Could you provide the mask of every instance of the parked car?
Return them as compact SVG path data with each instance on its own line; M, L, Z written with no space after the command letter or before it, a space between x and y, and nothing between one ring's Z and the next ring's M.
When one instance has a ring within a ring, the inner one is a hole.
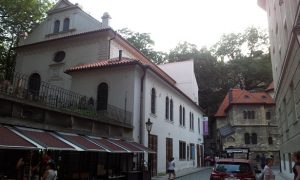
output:
M219 159L216 163L215 167L214 167L210 177L210 180L256 180L256 173L253 165L251 161L250 160L242 159Z

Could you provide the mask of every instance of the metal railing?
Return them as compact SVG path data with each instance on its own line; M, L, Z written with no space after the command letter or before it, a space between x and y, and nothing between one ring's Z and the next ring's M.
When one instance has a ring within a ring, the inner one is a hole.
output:
M107 104L106 110L97 110L96 107L97 102L92 97L88 97L77 93L72 91L67 90L49 83L41 81L37 78L35 79L26 75L19 73L15 73L12 79L0 81L0 93L5 95L19 99L36 103L42 106L53 108L64 111L69 112L75 113L95 119L100 119L106 117L114 121L127 124L132 125L132 113L124 110L120 108Z

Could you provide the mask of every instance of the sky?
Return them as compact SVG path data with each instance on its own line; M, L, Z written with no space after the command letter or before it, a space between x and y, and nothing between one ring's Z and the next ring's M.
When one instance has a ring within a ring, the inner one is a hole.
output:
M234 32L243 32L248 26L255 26L263 29L267 29L267 17L266 12L257 5L257 0L69 0L70 2L79 4L83 10L91 15L100 21L104 12L108 12L112 18L110 22L111 27L115 30L127 28L135 32L144 33L149 33L155 43L154 50L167 52L171 49L175 48L178 43L186 41L190 43L196 44L199 48L204 46L209 47L216 43L223 34Z

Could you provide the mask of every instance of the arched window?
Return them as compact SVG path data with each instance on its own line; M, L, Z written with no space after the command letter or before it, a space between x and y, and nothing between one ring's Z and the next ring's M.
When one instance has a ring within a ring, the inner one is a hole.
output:
M106 83L102 83L98 86L97 97L97 110L107 110L108 94L108 84Z
M173 101L171 98L170 103L170 121L173 121Z
M245 144L250 144L250 137L249 133L245 133L244 136Z
M182 122L182 106L180 104L179 111L179 117L180 125L184 124Z
M53 33L58 33L60 28L60 21L58 20L57 19L54 23L54 28Z
M169 99L167 95L165 105L165 118L168 119L169 119Z
M252 119L255 119L255 111L251 111L251 115Z
M268 141L269 145L272 145L273 143L273 138L272 137L268 137Z
M248 119L252 119L251 116L251 111L247 111L247 115Z
M253 144L257 144L257 134L256 133L252 133L251 139L252 143Z
M41 78L39 74L38 73L34 73L30 75L28 83L28 90L31 94L35 96L39 95L39 93L41 82Z
M183 126L185 126L185 107L183 107Z
M65 18L64 20L63 27L63 31L68 31L69 29L70 19L69 18Z
M190 111L189 116L190 129L192 129L192 113Z
M244 119L247 119L247 111L243 111L243 115Z
M151 93L151 113L154 114L155 114L155 112L156 106L155 108L156 104L156 93L155 88L152 88Z

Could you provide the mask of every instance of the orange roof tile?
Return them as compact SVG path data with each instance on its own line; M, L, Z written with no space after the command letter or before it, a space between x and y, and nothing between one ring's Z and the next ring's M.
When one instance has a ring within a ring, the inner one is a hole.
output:
M223 101L219 107L219 108L216 114L215 113L215 117L226 117L226 111L231 105L236 104L259 104L274 105L275 103L271 96L264 92L249 92L249 91L236 88L234 88L229 91L223 100ZM229 98L231 95L230 101L229 103Z
M79 71L86 70L97 69L101 68L114 66L119 65L129 65L138 63L142 64L139 60L129 59L131 58L122 57L120 61L119 58L115 58L108 60L99 60L95 62L91 63L83 64L78 65L70 68L65 71L67 73Z

